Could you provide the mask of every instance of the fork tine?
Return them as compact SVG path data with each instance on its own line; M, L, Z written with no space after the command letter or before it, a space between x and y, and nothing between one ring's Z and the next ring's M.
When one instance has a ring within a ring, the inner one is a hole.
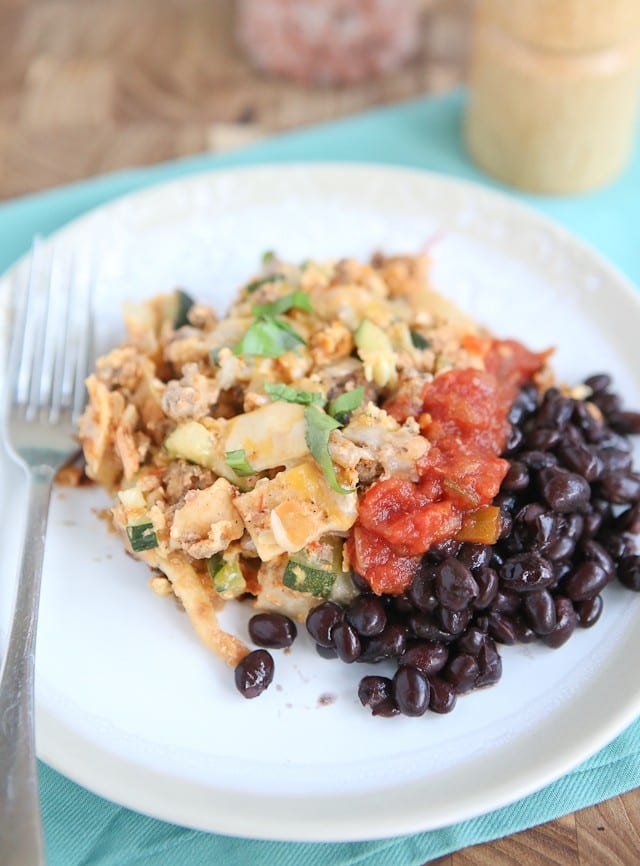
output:
M96 262L93 256L89 260L87 273L83 278L76 280L78 287L78 309L80 314L78 323L80 336L76 359L73 382L73 396L72 417L74 421L78 419L84 408L86 401L86 395L85 380L88 374L93 348L93 304Z
M33 303L36 292L36 285L41 255L41 237L35 236L32 244L25 286L20 279L14 284L14 314L9 364L9 381L15 381L15 387L10 397L16 405L27 407L33 379L33 358L35 341L33 327L33 317L37 310L37 305Z
M73 288L75 280L75 265L73 261L66 271L68 276L64 280L62 276L62 268L53 268L52 290L60 300L60 337L57 341L53 361L53 376L51 386L51 406L50 419L53 424L59 420L62 411L70 406L70 398L68 390L65 392L64 384L68 376L67 372L70 362L70 340L72 332L71 321L73 313Z

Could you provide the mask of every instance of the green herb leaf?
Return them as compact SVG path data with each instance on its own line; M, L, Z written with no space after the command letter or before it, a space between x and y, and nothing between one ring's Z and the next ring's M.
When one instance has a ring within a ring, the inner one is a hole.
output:
M265 265L272 261L276 258L276 254L274 250L267 250L263 252L261 258L262 264Z
M276 358L305 342L295 330L286 323L270 318L266 318L255 321L249 328L240 342L234 349L234 355L255 355L265 357Z
M158 539L152 523L147 521L147 523L128 525L126 531L133 551L138 552L151 549L158 547Z
M430 342L419 333L411 328L410 330L410 335L411 341L414 347L420 350L426 349L430 347Z
M268 276L256 279L247 284L246 289L247 293L254 293L257 289L266 284L285 281L285 276L282 274L274 274Z
M239 476L243 477L255 474L256 470L251 467L246 458L246 454L244 449L230 451L225 453L225 461L230 468Z
M256 317L271 317L283 314L294 308L300 309L309 312L313 312L310 297L306 292L300 291L296 291L281 297L273 302L254 306L253 312Z
M333 491L343 494L347 494L354 491L341 487L338 481L328 448L329 438L331 431L339 428L341 424L321 410L313 406L305 408L304 414L306 425L306 442L312 455L322 470L327 481Z
M324 404L325 400L322 394L318 392L311 392L297 389L285 384L279 383L271 383L267 382L264 386L265 392L276 400L280 400L291 403L296 403L304 405L310 405L314 404L319 405Z
M330 402L327 410L330 415L343 423L346 416L361 405L364 394L364 387L360 386L337 397Z

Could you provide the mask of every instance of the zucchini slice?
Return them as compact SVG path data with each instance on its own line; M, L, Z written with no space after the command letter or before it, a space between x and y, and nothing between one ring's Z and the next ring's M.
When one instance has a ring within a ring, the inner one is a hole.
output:
M246 582L240 568L238 557L225 561L221 553L211 556L207 561L207 569L216 590L224 600L234 599L246 591Z
M313 567L295 557L289 557L283 577L283 583L290 589L309 594L319 598L329 598L337 577L337 573Z
M188 314L191 308L194 304L194 301L189 294L178 288L168 296L165 306L164 316L166 320L170 322L175 329L181 328L188 323Z

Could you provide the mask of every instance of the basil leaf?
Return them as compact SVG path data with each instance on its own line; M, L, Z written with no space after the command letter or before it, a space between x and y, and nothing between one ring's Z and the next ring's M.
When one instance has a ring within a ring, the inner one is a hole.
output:
M342 421L344 417L361 405L364 394L364 387L360 386L337 397L330 402L327 410L330 416Z
M342 494L348 494L354 491L341 487L337 479L334 466L331 459L328 448L329 438L331 431L340 427L340 423L316 407L310 406L305 409L304 414L306 425L306 432L305 437L307 445L312 455L322 470L326 480L332 490Z
M285 323L269 318L258 320L251 325L240 342L233 350L235 355L255 355L265 357L276 358L301 344L305 344L301 336L292 328Z
M253 293L263 285L270 283L281 282L285 280L285 276L282 274L274 274L272 275L256 279L247 284L246 289L247 293Z
M246 458L246 454L244 449L230 451L225 453L225 461L230 468L239 476L243 477L255 474L256 470L251 467Z
M410 335L411 341L414 347L420 350L426 349L430 347L430 342L419 333L411 328L410 330Z
M158 547L158 541L156 533L151 522L141 524L127 525L126 532L130 542L133 551L138 552L152 549Z
M304 405L320 404L324 404L325 400L322 394L318 392L311 392L297 389L285 384L267 382L264 386L265 392L276 400L280 400L291 403L296 403Z
M287 312L294 308L300 309L309 312L313 312L310 297L306 292L300 291L295 291L280 298L273 302L254 306L253 312L256 317L266 317L277 316Z

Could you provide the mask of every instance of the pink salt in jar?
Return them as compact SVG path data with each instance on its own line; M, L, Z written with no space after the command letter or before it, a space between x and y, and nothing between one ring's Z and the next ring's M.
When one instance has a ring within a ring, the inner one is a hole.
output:
M418 0L236 0L236 32L238 41L254 66L265 72L283 76L306 84L329 84L352 83L380 75L398 68L414 55L418 46L420 31L420 5Z

